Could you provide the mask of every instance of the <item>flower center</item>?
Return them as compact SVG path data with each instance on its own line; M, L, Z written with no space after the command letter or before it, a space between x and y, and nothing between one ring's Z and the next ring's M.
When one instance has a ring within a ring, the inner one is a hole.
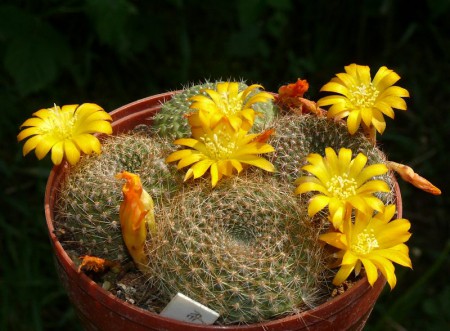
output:
M206 135L200 138L200 139L206 146L208 150L210 158L216 160L221 160L228 159L234 152L237 146L235 141L229 135L224 132L219 131L211 135Z
M69 112L62 112L59 107L55 105L53 108L49 108L51 114L45 119L45 123L41 127L42 134L51 134L61 140L70 139L73 135L73 131L77 118L76 114Z
M362 108L369 108L373 106L380 92L374 87L372 83L368 84L362 84L355 86L350 87L350 94L349 99L353 105Z
M336 175L331 178L326 184L327 189L330 194L341 199L345 199L351 196L356 196L357 184L354 178L348 178L348 174L344 174L340 175Z
M242 99L234 95L231 95L227 92L222 92L221 95L223 101L218 107L223 114L227 116L234 115L242 110L243 103Z
M372 229L364 229L364 231L363 231L357 235L356 240L357 241L352 244L351 249L352 251L358 254L363 255L369 254L372 250L378 248L379 244L374 234L374 230Z

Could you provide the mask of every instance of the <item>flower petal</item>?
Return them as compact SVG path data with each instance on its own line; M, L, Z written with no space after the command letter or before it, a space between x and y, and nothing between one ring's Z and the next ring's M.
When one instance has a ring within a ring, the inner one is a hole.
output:
M330 198L324 195L315 195L310 201L308 207L308 214L311 218L313 216L322 209L329 204Z

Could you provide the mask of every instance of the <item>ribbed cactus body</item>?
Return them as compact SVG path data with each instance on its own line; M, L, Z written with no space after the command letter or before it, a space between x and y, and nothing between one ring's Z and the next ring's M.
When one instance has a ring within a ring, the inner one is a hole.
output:
M185 115L195 111L189 108L192 102L189 99L194 96L202 93L206 95L202 90L206 88L214 89L219 81L216 82L208 82L191 86L174 95L171 99L163 104L160 111L153 117L153 129L159 136L166 137L172 140L184 137L189 137L191 134L191 130ZM259 132L266 128L271 122L275 116L277 111L272 101L255 104L254 109L261 114L256 118L252 131ZM239 91L244 90L248 86L242 82L239 85ZM256 89L248 95L248 99L260 90Z
M167 197L180 185L181 175L167 165L164 160L164 156L170 143L160 139L147 137L141 134L112 136L106 139L102 147L102 154L98 155L85 156L75 167L71 168L60 189L59 199L57 205L57 226L65 232L70 234L72 242L78 244L83 253L112 260L124 260L127 255L123 244L118 213L120 204L123 199L121 189L123 185L122 181L115 179L115 175L124 170L140 174L145 189L158 204Z
M325 273L321 251L317 238L319 230L311 224L303 205L293 195L290 187L286 187L269 174L255 173L228 179L212 190L209 181L202 181L185 187L169 206L165 206L157 213L159 237L150 243L151 258L149 268L149 277L167 301L179 291L220 313L220 321L225 324L234 323L251 323L270 319L281 315L306 310L320 299L320 285Z

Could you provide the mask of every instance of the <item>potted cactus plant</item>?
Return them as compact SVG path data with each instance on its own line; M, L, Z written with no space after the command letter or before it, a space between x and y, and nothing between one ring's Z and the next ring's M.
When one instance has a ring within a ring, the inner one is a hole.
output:
M408 167L388 160L376 143L376 134L384 131L386 124L383 115L393 118L393 108L406 110L407 90L394 85L400 76L383 66L371 80L369 67L352 64L323 87L321 91L336 92L315 102L303 98L309 84L304 79L281 87L278 94L264 92L261 85L230 81L210 82L146 98L124 106L108 114L96 104L71 105L40 110L22 125L18 140L27 139L23 147L24 155L34 149L39 159L50 153L55 166L49 177L45 201L46 217L62 280L86 330L185 330L230 329L261 330L362 329L386 280L392 289L396 283L393 262L411 268L406 242L410 237L408 220L402 218L401 196L393 172L429 193L440 194L439 190Z

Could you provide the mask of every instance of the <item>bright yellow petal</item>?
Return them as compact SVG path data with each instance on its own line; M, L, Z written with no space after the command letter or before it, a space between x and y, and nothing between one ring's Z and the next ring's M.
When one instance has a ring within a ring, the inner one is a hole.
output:
M372 124L381 135L384 131L386 127L386 123L383 115L378 109L374 108L373 107L373 111Z
M339 151L338 160L338 168L340 173L345 173L350 166L350 164L352 160L352 153L351 149L343 148L342 147Z
M83 134L73 137L73 141L82 152L86 154L89 154L94 151L97 153L101 152L100 151L100 144L97 138L92 135L88 134Z
M70 140L66 140L65 142L64 140L64 152L67 160L71 165L75 165L79 161L80 157L80 152L79 150L74 143Z
M275 168L273 164L269 161L261 157L250 155L244 155L246 156L241 156L235 159L242 163L249 164L260 168L266 171L270 172L274 172Z
M402 110L406 110L407 108L407 106L405 100L399 97L395 96L387 96L382 99L382 101L386 103L392 107L395 108Z
M35 149L35 153L38 159L40 160L44 158L47 154L59 140L55 137L46 135L47 136L42 136L42 138L37 145Z
M20 128L27 127L37 127L41 126L44 122L44 120L40 118L34 117L27 119L20 127Z
M357 189L357 194L368 194L376 192L390 192L390 189L387 183L381 180L372 180L367 182Z
M194 151L189 155L184 157L178 162L177 167L179 169L181 169L192 164L204 159L204 156L201 154Z
M33 135L41 134L42 132L40 128L38 127L30 127L23 130L18 134L17 139L19 141L23 140L24 139Z
M184 158L189 156L194 153L194 151L189 149L184 149L182 150L176 151L170 154L166 159L166 163L170 163Z
M321 107L330 105L337 104L344 106L345 106L346 100L348 99L344 96L340 95L329 95L331 96L327 96L320 98L317 102L317 106Z
M354 76L350 75L347 73L339 73L335 76L338 77L341 82L347 87L358 85L358 82L356 81Z
M52 162L56 165L58 165L62 162L64 155L64 142L62 141L60 141L53 146L51 150L51 158Z
M211 179L212 187L215 187L217 184L221 176L221 174L219 174L219 172L218 168L217 163L213 163L210 168Z
M336 274L334 279L333 280L333 284L337 286L343 283L349 276L354 269L354 265L342 265L339 270Z
M329 193L325 187L321 184L314 181L305 181L298 186L295 191L296 194L302 194L307 192L314 191L320 192L324 194L328 194ZM311 177L311 179L315 179L313 178Z
M373 116L373 113L371 108L365 108L360 112L361 116L361 119L366 126L368 127L371 125Z
M361 258L361 262L363 263L367 276L369 284L370 284L372 287L378 278L378 270L376 266L370 260L366 258Z
M104 121L92 121L94 122L89 122L82 125L80 125L81 132L86 133L98 133L111 134L112 132L112 128L111 123Z
M383 91L389 87L395 84L400 78L398 74L391 70L385 72L384 77L382 77L379 81L375 80L376 76L375 77L373 83L376 88L380 91Z
M340 83L335 82L331 81L323 86L320 90L320 91L335 92L341 94L345 96L348 96L348 88L343 85Z
M349 114L347 121L348 130L350 134L355 134L359 127L361 122L361 112L358 110L352 110Z
M388 260L382 257L371 254L371 260L375 265L381 272L383 274L391 288L392 290L395 286L397 281L395 274L395 269L392 263Z
M23 156L25 156L26 155L38 145L42 139L42 136L40 135L35 135L27 140L24 145L23 148Z
M394 95L392 96L403 97L410 97L408 90L398 86L390 86L381 93L379 94L378 98L381 99L382 99L387 96Z
M385 102L381 101L379 101L375 103L375 107L381 112L385 115L392 119L396 116L395 115L393 108L390 105Z
M328 244L339 249L344 250L348 248L341 242L342 233L338 232L329 232L327 233L321 234L319 237L320 240L323 241Z
M392 249L377 249L379 250L375 250L372 254L381 256L382 257L398 264L407 267L412 268L412 263L408 255L408 252ZM408 246L404 245L402 245L406 247Z
M197 163L191 167L192 172L195 179L200 177L204 175L205 172L209 169L211 165L214 161L207 159L208 160L203 160Z
M361 171L359 175L355 178L358 184L358 186L360 186L367 181L372 178L376 176L385 175L388 171L388 169L386 165L382 164L374 164L366 167Z
M322 195L315 195L310 201L308 207L308 215L311 217L321 210L329 204L330 199L328 196Z

